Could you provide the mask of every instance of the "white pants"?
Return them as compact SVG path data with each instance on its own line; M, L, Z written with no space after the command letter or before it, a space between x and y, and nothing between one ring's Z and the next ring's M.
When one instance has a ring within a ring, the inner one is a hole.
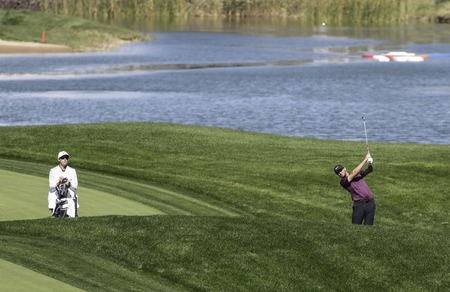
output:
M69 203L67 211L67 215L71 218L72 218L76 217L75 200L74 201L75 196L74 192L71 190L69 190L69 199L68 201ZM58 198L56 190L55 192L49 192L48 195L48 209L54 211L56 204ZM80 207L77 198L77 209Z

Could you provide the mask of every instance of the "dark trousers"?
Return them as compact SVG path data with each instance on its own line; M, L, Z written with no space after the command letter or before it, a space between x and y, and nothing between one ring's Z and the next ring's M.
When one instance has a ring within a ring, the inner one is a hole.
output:
M374 199L369 200L371 201L355 201L353 205L352 222L354 224L361 224L364 222L365 225L373 225L374 221L376 206Z

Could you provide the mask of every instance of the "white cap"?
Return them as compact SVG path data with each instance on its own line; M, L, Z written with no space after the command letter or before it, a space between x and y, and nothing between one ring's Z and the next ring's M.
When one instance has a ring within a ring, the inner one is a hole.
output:
M66 156L71 156L65 151L60 151L58 154L58 160L63 156L68 155Z

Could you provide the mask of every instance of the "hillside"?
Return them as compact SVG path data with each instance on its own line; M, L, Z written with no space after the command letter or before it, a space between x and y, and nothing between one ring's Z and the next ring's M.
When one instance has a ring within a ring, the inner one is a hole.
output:
M27 52L26 49L32 52L80 52L109 50L128 42L135 41L148 40L149 36L144 36L137 32L122 28L101 24L97 22L74 17L56 15L40 12L34 12L27 10L6 10L0 9L0 40L5 41L24 42L30 43L21 45L0 43L0 52L6 53L9 45L18 52L21 52L21 48Z
M344 291L367 290L421 291L425 290L444 291L450 286L448 271L450 251L448 235L449 222L448 179L450 174L449 145L424 145L372 143L371 150L375 160L375 172L366 179L375 194L378 207L375 226L370 227L350 225L351 202L347 194L339 185L332 168L337 162L353 167L364 155L364 143L305 139L212 128L144 123L14 127L0 127L0 168L13 176L1 184L24 195L22 210L30 200L35 210L45 209L46 181L49 167L55 164L55 153L64 148L71 154L71 165L77 169L84 190L79 194L81 202L97 197L108 203L106 208L117 208L116 199L121 199L158 212L139 216L124 212L120 215L107 215L100 204L81 209L78 220L55 220L36 214L34 219L20 220L20 212L9 212L18 221L0 221L0 258L88 291L158 290L163 291L249 291L292 291L307 290ZM70 132L65 141L58 139L60 132ZM36 207L39 200L26 195L42 197L42 207ZM0 206L13 209L17 204ZM19 179L24 174L28 179Z

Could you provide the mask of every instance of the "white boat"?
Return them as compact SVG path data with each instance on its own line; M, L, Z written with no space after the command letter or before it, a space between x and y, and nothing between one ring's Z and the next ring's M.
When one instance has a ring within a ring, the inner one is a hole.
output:
M391 57L400 56L415 56L415 53L399 52L389 52L383 55Z
M425 55L416 55L415 53L401 52L389 52L385 54L363 54L362 57L365 58L372 58L380 62L388 62L392 61L401 62L420 62L425 60L429 56Z
M388 57L383 55L374 55L372 58L380 62L389 62L392 60Z
M392 60L398 62L420 62L424 61L425 58L422 56L396 56L392 57Z

